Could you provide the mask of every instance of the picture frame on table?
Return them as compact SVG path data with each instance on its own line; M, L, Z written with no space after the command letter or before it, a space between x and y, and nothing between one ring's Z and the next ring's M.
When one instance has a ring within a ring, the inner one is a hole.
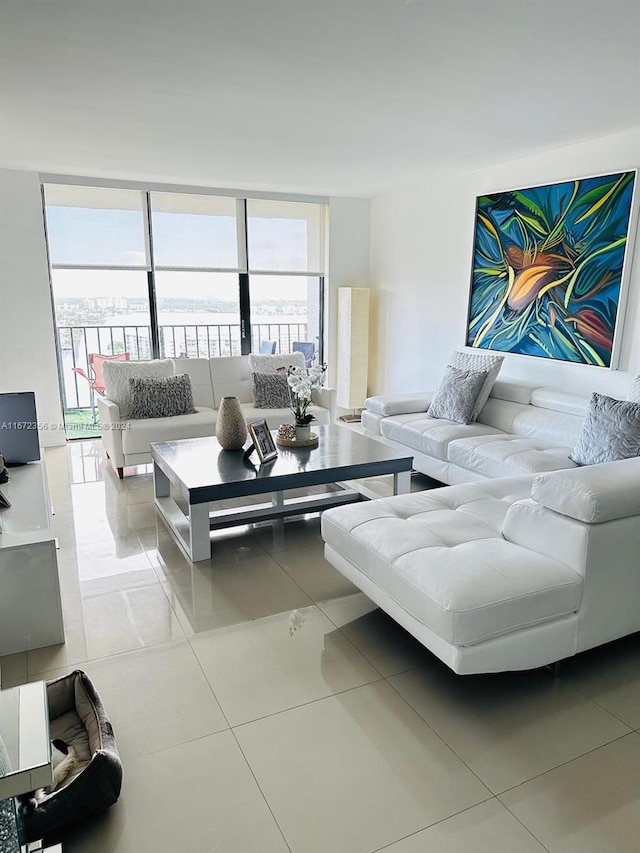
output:
M261 463L274 461L278 455L278 451L268 426L266 419L249 423L247 427L257 454Z

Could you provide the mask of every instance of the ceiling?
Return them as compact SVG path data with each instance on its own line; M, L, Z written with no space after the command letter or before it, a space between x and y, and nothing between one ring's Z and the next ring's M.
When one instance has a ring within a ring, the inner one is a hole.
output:
M420 181L521 157L535 152L640 127L640 0L0 0L0 167L244 189L339 195L370 196Z

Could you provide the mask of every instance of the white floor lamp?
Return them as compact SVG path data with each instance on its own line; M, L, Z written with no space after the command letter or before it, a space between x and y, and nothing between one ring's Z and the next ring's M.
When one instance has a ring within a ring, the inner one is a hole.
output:
M338 289L337 405L341 408L355 410L361 408L367 395L369 318L369 288L343 287ZM348 422L360 422L360 414L342 415L341 420Z

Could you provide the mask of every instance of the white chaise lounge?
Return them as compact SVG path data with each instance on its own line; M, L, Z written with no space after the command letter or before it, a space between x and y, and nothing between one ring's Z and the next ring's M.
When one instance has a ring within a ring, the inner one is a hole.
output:
M542 474L532 478L501 479L456 486L328 510L321 516L326 559L458 674L528 669L552 663L640 629L640 457L627 460Z

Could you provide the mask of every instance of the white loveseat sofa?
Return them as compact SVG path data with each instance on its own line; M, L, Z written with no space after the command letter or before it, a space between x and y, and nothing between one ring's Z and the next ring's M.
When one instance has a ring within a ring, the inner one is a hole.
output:
M381 437L384 441L410 449L414 454L414 468L443 483L452 484L503 477L510 477L575 467L569 456L576 441L589 405L589 397L552 387L540 387L530 383L499 380L493 386L490 397L474 423L462 424L426 416L432 393L377 396L367 398L362 416L362 425L365 433Z
M327 510L321 517L326 559L455 672L463 674L529 669L555 662L640 629L640 457L627 460L519 478L509 478L460 485Z
M293 415L289 409L268 409L255 407L249 356L207 358L173 359L173 374L186 373L190 375L196 413L165 418L152 418L123 420L118 405L107 397L99 398L98 405L103 445L119 477L123 477L125 467L151 462L150 443L214 435L219 404L223 396L238 396L247 422L266 419L270 429L276 429L281 423L293 423ZM321 425L335 421L335 390L322 387L313 391L312 403L308 410ZM291 353L281 356L282 363L304 367L304 354Z

